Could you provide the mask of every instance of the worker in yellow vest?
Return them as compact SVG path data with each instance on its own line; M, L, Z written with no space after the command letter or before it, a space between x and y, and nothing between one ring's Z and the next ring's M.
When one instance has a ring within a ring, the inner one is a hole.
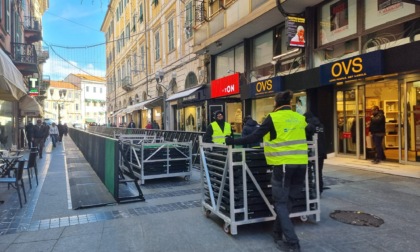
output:
M203 137L203 142L215 143L220 144L225 144L225 138L226 136L230 136L232 135L232 131L231 126L229 123L225 122L224 114L223 112L219 110L214 113L215 122L214 120L207 128L206 132Z
M267 164L273 166L273 171L271 180L272 186L272 195L277 216L273 229L273 237L277 245L281 250L288 251L300 251L299 239L295 233L293 224L289 217L291 206L290 198L298 195L304 187L305 174L308 161L308 145L307 145L305 128L307 124L304 116L292 110L290 103L293 96L293 92L289 90L276 94L274 103L275 109L266 118L258 129L246 137L234 139L227 136L225 141L227 145L239 144L239 145L256 143L262 136L264 144L264 152Z

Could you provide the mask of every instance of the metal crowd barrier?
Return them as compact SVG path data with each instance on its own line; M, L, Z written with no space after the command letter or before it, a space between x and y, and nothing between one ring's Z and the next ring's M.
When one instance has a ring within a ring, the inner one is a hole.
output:
M149 129L145 129L133 128L135 129L127 128L117 127L95 126L89 126L86 131L96 134L102 135L113 138L117 138L121 135L153 135L157 137L157 138L161 138L165 141L170 142L192 142L192 164L197 166L198 169L199 163L199 154L200 156L199 147L199 136L203 136L205 132L198 132L176 131L165 130Z
M233 235L237 234L237 227L241 225L270 221L275 220L276 216L271 195L271 181L272 167L266 164L264 153L262 149L244 148L234 148L230 146L208 143L203 143L200 137L201 167L202 193L202 204L205 215L208 216L212 213L216 215L224 221L224 231ZM318 154L316 140L316 136L314 136L314 141L308 141L309 155L309 162L305 180L305 185L304 190L293 202L293 207L289 217L300 217L302 221L306 221L309 216L313 216L316 222L320 221L320 201L318 183Z

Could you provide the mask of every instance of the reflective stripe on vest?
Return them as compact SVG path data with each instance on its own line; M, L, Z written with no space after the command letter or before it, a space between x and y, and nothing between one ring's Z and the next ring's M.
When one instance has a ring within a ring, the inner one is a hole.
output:
M231 135L231 128L229 123L225 122L224 125L224 131L222 131L220 127L216 121L215 121L211 123L213 131L212 139L213 143L224 144L225 142L225 137Z
M271 165L294 164L308 164L308 147L307 145L305 128L307 124L304 117L298 113L288 110L279 110L274 112L270 113L276 133L276 139L270 140L270 133L267 133L264 137L264 153L266 158L267 164Z

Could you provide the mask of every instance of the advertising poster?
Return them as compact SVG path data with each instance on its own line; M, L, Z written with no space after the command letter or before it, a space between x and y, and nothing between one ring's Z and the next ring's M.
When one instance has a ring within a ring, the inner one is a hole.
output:
M287 17L286 26L287 35L290 47L304 47L305 45L305 18L297 17L289 17L291 16Z
M340 0L330 6L330 18L331 24L330 28L331 32L337 32L347 27L349 23L348 5L348 1L346 0Z
M387 9L387 8L396 4L400 4L397 6L399 7L402 1L400 0L378 0L378 4L377 2L378 7L378 11L383 11ZM396 5L395 7L397 7Z

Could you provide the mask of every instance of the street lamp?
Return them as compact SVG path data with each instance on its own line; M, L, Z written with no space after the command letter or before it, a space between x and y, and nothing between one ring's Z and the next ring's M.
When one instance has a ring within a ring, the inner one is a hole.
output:
M64 99L66 95L67 91L66 89L62 89L60 90L59 91L59 98L58 100L54 100L52 99L53 102L56 102L58 105L58 123L62 122L61 121L61 108L62 104L60 104ZM54 93L54 89L50 89L50 93L51 97L52 98Z
M166 100L167 98L167 92L169 91L170 87L169 88L165 87L162 83L164 77L164 73L163 70L158 70L155 74L155 78L158 86L162 87L164 91L163 94L163 100L164 104L162 113L163 115L163 128L167 130L169 125L169 113L168 104ZM176 72L173 72L172 75L172 79L175 80L176 78Z

